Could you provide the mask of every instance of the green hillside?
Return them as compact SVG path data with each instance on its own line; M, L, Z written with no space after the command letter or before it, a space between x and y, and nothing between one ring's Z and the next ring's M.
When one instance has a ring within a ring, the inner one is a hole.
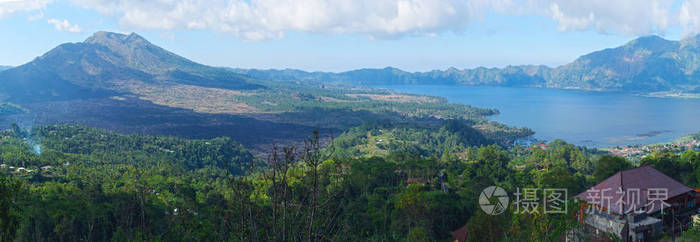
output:
M192 84L201 86L231 89L256 89L262 86L249 83L247 77L224 70L195 63L152 44L137 34L126 35L107 32L98 32L83 42L62 44L30 62L0 73L0 92L14 102L29 102L59 100L104 97L124 92L120 87L120 83L127 81L139 81L152 84L164 85L177 84Z

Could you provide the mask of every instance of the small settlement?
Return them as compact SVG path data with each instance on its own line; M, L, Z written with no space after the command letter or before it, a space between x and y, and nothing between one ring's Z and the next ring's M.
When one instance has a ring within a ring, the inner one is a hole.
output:
M609 148L608 152L612 155L623 157L629 160L634 161L640 160L649 154L655 151L670 150L678 152L682 152L688 150L700 151L700 141L694 139L690 139L679 142L668 143L664 144L642 145L634 145L622 147L617 147Z
M0 170L6 170L10 172L10 173L25 174L36 172L39 169L43 171L47 171L53 169L53 166L48 165L46 166L39 167L35 166L30 168L21 167L9 166L5 164L0 164Z

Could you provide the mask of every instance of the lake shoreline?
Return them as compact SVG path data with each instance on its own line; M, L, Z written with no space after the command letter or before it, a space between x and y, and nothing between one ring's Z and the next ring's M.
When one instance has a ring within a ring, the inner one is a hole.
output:
M610 90L606 91L571 89L527 87L496 87L441 85L386 85L373 87L404 93L441 97L445 98L451 103L466 104L477 107L499 109L500 114L491 116L489 120L495 121L514 127L527 127L535 131L533 138L539 141L550 141L561 139L573 144L594 148L600 148L631 145L647 145L672 141L688 134L700 131L700 124L692 121L700 118L700 99L646 97L638 94Z
M700 93L688 93L672 91L648 92L626 92L622 90L599 89L595 88L587 88L565 87L553 87L531 86L507 86L485 85L467 85L433 84L428 85L424 84L406 84L404 85L394 85L397 86L434 86L457 87L480 87L503 88L521 88L544 89L576 91L600 93L615 93L629 95L633 95L641 97L656 98L669 98L692 99L700 99ZM376 86L368 86L371 88L384 87L393 86L391 85L380 85ZM380 89L386 89L385 87Z

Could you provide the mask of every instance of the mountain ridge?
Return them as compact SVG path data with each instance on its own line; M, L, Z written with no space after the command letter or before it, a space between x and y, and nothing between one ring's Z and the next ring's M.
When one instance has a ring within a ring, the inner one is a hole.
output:
M203 65L192 61L156 46L137 34L133 33L128 35L108 32L97 32L82 42L62 44L25 64L0 72L0 98L14 102L26 102L96 97L129 91L119 88L124 82L137 81L158 85L184 84L231 89L255 89L263 87L249 82L251 78L224 70L220 68Z
M423 72L408 72L393 67L379 68L368 68L339 72L309 72L293 69L230 69L236 72L260 79L295 81L325 81L359 85L429 84L450 85L529 87L598 90L628 91L637 93L667 91L694 91L700 88L700 36L693 36L677 41L667 40L655 35L638 37L621 46L595 51L581 56L569 63L555 67L540 65L523 65L498 68L477 67L470 69L459 69L452 67L442 70L435 70Z
M136 33L124 34L100 31L81 42L62 44L29 62L0 72L0 100L14 102L28 102L82 98L101 97L134 91L123 88L127 82L136 82L148 85L184 85L241 90L265 88L258 80L287 81L305 81L317 83L338 83L356 85L389 85L418 84L523 87L626 91L638 93L665 92L669 91L696 93L700 91L700 36L689 37L678 41L667 40L655 35L640 37L620 46L601 50L582 55L570 63L556 67L540 65L524 65L495 68L478 67L471 69L450 68L423 72L409 72L392 67L378 69L366 68L342 72L309 72L293 69L273 70L220 68L200 64L156 46Z

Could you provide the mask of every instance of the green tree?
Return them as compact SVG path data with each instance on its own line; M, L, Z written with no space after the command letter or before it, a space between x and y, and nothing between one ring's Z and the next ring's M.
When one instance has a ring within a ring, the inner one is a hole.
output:
M688 230L682 233L682 235L677 241L685 242L689 242L700 241L700 225L696 223L694 223Z
M478 210L469 220L466 225L467 235L468 241L501 241L504 239L507 228L508 228L509 218L506 213L499 215L489 215L480 210Z
M541 174L540 182L538 187L545 188L566 188L569 194L576 194L585 190L587 184L585 178L580 174L573 174L570 170L565 167L555 167L550 170L546 171Z
M684 162L681 156L670 150L663 150L654 152L641 160L641 166L653 166L654 168L684 184L690 184L696 182L695 173L693 172L694 168L691 163L692 157L686 157L689 162Z
M15 237L19 224L19 220L20 218L17 209L17 200L21 187L21 183L6 176L0 174L0 241L13 241Z
M593 174L596 182L600 182L622 170L630 169L632 166L627 160L621 157L615 156L605 155L600 157L600 158L596 164Z

